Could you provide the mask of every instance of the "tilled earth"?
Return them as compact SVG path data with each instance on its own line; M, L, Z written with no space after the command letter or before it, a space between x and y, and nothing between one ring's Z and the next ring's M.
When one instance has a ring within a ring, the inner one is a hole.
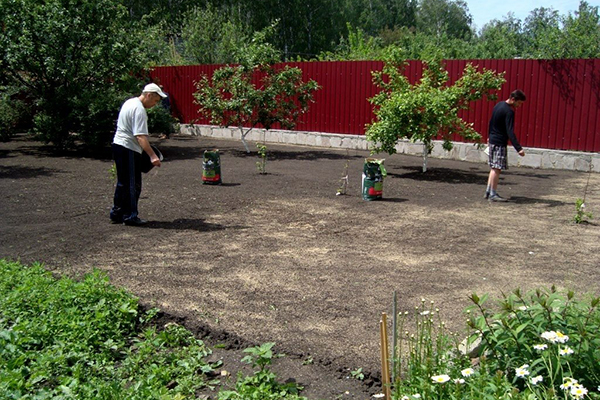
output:
M230 372L239 367L240 348L273 340L278 351L289 355L276 361L275 368L282 379L294 378L306 388L303 394L312 399L366 399L379 390L379 320L382 312L391 313L392 295L396 290L400 310L411 310L423 300L434 302L451 329L461 332L465 327L463 311L472 292L498 297L517 288L524 290L552 286L599 294L600 229L594 218L587 224L572 224L576 198L586 198L587 210L600 217L600 175L577 172L512 168L502 175L499 193L512 201L493 205L483 199L488 171L486 164L430 159L427 173L421 173L422 158L403 155L387 156L383 201L364 201L361 196L361 172L367 152L270 145L265 175L258 174L256 153L246 154L240 141L181 136L162 141L152 139L166 157L162 166L145 175L139 215L152 222L142 229L107 223L114 189L110 153L91 155L79 152L54 155L49 148L21 137L0 145L0 257L30 263L38 260L55 273L79 276L96 268L106 271L114 284L133 291L145 306L163 309L165 320L176 320L213 343L224 343L229 350L216 350ZM219 186L201 184L202 151L220 148L223 180ZM336 196L347 161L350 180L347 195ZM350 372L362 367L366 380L349 379Z

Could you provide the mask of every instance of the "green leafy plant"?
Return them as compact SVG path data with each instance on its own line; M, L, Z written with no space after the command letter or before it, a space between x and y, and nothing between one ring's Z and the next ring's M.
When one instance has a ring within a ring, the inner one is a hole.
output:
M573 216L573 221L578 224L586 222L588 222L587 220L593 218L593 214L590 212L584 211L586 210L586 206L583 199L577 199L575 205L576 212L574 218Z
M58 148L68 148L74 146L77 138L92 146L107 144L114 133L114 118L124 98L124 93L134 89L138 77L133 76L131 71L143 71L144 61L138 38L143 33L136 27L122 3L115 0L82 0L75 6L69 2L54 0L41 2L29 0L0 1L0 19L2 23L2 34L0 38L0 57L3 75L7 80L7 84L25 88L27 96L36 100L32 109L32 131L37 138Z
M266 40L272 34L274 27L255 33L252 42L240 51L241 64L234 66L227 66L217 69L210 79L203 75L196 84L195 102L199 107L199 112L209 118L212 123L224 126L237 126L240 131L241 139L247 152L250 152L245 138L252 129L259 125L269 131L276 123L287 129L293 129L300 115L308 111L309 106L313 99L313 94L319 87L315 80L303 81L302 70L296 67L285 66L279 69L275 64L279 57L278 51Z
M470 338L471 341L481 337L480 355L486 358L488 364L497 370L505 371L521 390L529 382L521 379L527 375L544 377L545 387L558 393L567 378L580 382L587 387L597 388L600 383L600 333L597 329L600 325L600 313L598 309L600 297L591 297L577 301L573 292L560 293L553 287L549 290L537 290L524 294L518 289L498 302L500 311L494 313L486 306L487 296L478 297L475 293L470 297L474 304L468 311L478 310L478 317L470 313L469 325L474 331Z
M260 159L260 161L256 162L257 168L259 173L262 174L266 174L267 151L267 146L264 144L257 143L258 155Z
M243 358L242 361L249 364L254 368L259 368L253 375L244 377L239 373L234 391L223 391L219 392L218 400L242 400L253 399L276 400L282 399L289 400L306 400L306 398L299 396L299 392L303 389L293 382L287 383L279 383L274 373L270 371L268 367L272 364L273 359L282 355L274 354L272 349L275 344L271 342L243 350L248 355Z
M462 75L455 83L449 85L449 76L440 58L434 55L423 61L423 75L419 82L413 85L403 73L406 63L401 51L393 51L384 66L383 71L373 71L373 81L382 90L369 101L375 106L374 110L377 120L367 127L366 138L371 144L371 153L386 152L390 154L396 153L396 145L400 139L407 139L413 142L421 141L424 146L424 162L423 169L425 173L427 156L433 148L433 139L440 136L443 141L443 149L452 150L451 138L454 133L469 141L479 142L482 136L473 129L472 123L468 123L458 116L459 110L468 109L470 102L486 97L491 100L496 100L494 90L498 90L505 81L503 75L484 69L480 71L470 63L466 65Z
M397 329L402 333L392 359L396 379L392 384L393 400L411 400L419 398L461 400L481 399L485 400L508 399L519 400L599 399L598 388L600 373L600 335L598 328L600 321L600 298L587 296L577 301L573 292L560 293L554 288L547 290L538 289L523 295L519 289L500 300L495 312L487 306L488 296L471 295L474 306L467 308L468 326L471 333L467 341L458 344L457 335L446 331L439 317L439 310L424 301L411 312L399 313ZM479 340L479 345L467 355L467 351L461 349L464 344L473 346Z
M113 162L111 165L111 166L108 171L109 177L109 179L112 181L110 182L116 183L117 181L117 175L116 164Z
M362 370L362 368L357 368L357 369L350 371L350 375L353 379L362 380L360 381L364 380L364 374Z
M205 359L211 351L182 326L171 324L162 329L148 328L138 334L137 328L140 323L147 323L157 313L155 308L143 314L139 312L137 299L123 290L112 287L102 273L95 271L79 282L66 278L56 279L39 264L27 266L0 259L0 372L0 391L2 399L34 398L39 399L62 398L75 398L79 400L110 399L130 399L134 400L195 398L196 390L205 387L212 387L219 382L211 379L213 368L220 364L208 364Z

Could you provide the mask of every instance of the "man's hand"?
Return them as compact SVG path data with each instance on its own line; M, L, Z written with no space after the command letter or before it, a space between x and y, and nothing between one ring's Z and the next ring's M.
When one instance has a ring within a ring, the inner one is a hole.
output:
M523 157L524 155L525 157L525 153L523 149L522 149L518 152L519 156Z
M151 162L154 166L159 167L161 166L161 162L159 158L155 153L150 145L147 135L136 135L136 140L137 138L138 142L142 148L148 155L150 158Z
M150 158L151 161L154 166L159 167L161 166L161 162L154 152L152 152L153 154Z

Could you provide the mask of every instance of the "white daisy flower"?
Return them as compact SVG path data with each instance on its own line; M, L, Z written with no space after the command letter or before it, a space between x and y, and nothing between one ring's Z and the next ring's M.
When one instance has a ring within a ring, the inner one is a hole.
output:
M547 344L537 344L539 345L535 345L532 347L536 350L540 351L544 350L548 348Z
M559 343L565 343L569 340L569 336L565 335L559 331L556 331L556 341Z
M468 377L474 374L475 371L471 368L466 368L461 371L462 376L467 377Z
M578 381L572 378L568 378L568 377L563 379L563 384L560 385L560 388L564 390L569 390L570 388L578 383Z
M574 350L567 346L564 348L559 350L559 354L563 356L573 354L574 352Z
M570 392L573 397L578 398L583 398L588 392L588 390L586 388L581 385L575 385L571 388Z
M459 384L464 384L465 382L465 380L461 378L457 378L453 380L454 383Z
M543 377L541 375L531 378L531 382L533 385L537 385L539 383L543 381Z
M444 374L442 375L432 376L431 379L432 379L434 383L444 383L450 380L450 376Z
M557 341L557 335L555 331L546 331L541 334L541 337L546 340L552 343L556 343Z
M516 376L520 378L524 378L531 373L526 369L530 366L527 364L524 365L515 369Z

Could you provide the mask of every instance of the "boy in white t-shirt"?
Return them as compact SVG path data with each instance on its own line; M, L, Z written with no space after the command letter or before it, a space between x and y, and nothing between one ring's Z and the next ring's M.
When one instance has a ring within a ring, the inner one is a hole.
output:
M117 183L114 196L114 203L110 213L110 222L115 223L136 226L144 225L148 222L138 217L138 203L141 192L142 184L141 167L142 151L146 152L154 166L160 167L161 161L151 147L148 138L147 116L146 109L152 108L166 95L158 85L153 83L145 86L141 95L127 100L122 106L119 113L116 132L112 144L112 150L117 172Z

